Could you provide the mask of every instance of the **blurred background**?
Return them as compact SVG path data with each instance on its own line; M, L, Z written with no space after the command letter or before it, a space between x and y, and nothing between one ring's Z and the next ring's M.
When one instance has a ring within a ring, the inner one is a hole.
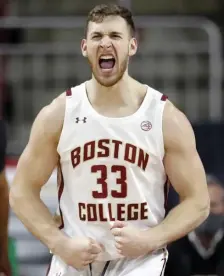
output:
M167 95L188 117L192 123L195 131L198 149L207 173L215 175L219 179L220 183L224 183L224 126L223 122L224 108L223 40L224 20L224 0L121 0L112 2L124 5L131 9L135 17L139 42L138 54L132 60L130 66L130 74L134 77ZM7 136L8 140L6 173L10 184L14 174L17 161L27 142L32 122L41 108L66 89L91 77L87 62L81 57L80 42L84 34L85 18L90 9L103 2L98 0L48 0L0 0L0 113L7 124ZM37 276L44 275L50 258L48 250L28 233L11 212L9 229L10 235L15 241L14 245L16 252L14 263L16 268L14 274L20 276ZM43 191L42 197L53 213L57 206L56 177L54 173Z

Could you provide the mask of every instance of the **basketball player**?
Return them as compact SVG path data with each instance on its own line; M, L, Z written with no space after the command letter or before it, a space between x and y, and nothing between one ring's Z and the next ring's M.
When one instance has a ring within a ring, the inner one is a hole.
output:
M8 183L6 179L5 170L6 145L6 130L4 121L0 118L0 276L10 276L11 274L10 265L8 257L8 224L9 204L9 196Z
M10 197L11 205L17 215L30 231L48 247L54 255L51 264L48 275L53 276L121 276L125 275L158 276L163 275L167 254L165 245L185 235L205 220L209 212L209 200L204 170L196 149L193 131L187 119L164 95L148 86L139 82L128 75L129 58L137 52L137 42L134 36L135 29L131 14L127 9L114 5L99 5L90 12L87 22L86 36L81 43L82 55L88 59L92 70L92 78L84 83L69 89L41 110L34 123L28 144L20 158ZM40 191L49 178L57 164L58 165L59 195L60 213L63 220L59 230L51 214L40 199ZM182 202L164 219L165 211L164 207L167 176L180 196Z

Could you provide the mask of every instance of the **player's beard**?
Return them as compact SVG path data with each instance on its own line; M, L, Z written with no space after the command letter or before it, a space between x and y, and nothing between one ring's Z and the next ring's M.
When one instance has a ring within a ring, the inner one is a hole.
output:
M111 87L118 83L122 78L127 69L129 60L129 58L127 54L124 59L121 61L120 65L116 63L119 61L116 61L115 65L116 69L115 67L116 72L111 75L106 76L101 74L100 75L98 64L96 66L95 64L92 60L88 58L88 60L92 70L92 73L97 82L101 85L107 87Z

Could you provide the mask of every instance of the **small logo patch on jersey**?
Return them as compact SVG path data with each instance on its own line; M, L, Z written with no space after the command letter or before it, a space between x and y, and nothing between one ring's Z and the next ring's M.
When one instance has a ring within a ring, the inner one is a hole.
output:
M152 129L152 125L151 122L147 121L143 121L141 124L141 129L144 131L148 131Z
M78 117L76 117L76 121L74 122L78 123L83 122L81 123L86 123L87 121L87 117L82 118Z

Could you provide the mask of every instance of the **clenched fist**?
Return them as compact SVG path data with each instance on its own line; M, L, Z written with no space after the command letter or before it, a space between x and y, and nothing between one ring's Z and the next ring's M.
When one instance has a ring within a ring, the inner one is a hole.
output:
M58 255L67 265L71 266L76 269L84 269L86 266L95 261L98 256L102 251L104 247L91 238L78 237L76 238L67 238L61 242L61 243L56 250L56 255Z
M117 249L118 253L126 257L136 258L137 257L148 254L152 251L152 247L150 246L149 245L149 238L147 234L146 236L146 231L138 229L126 223L119 221L116 221L111 229L111 233L113 234L115 241L115 245Z

